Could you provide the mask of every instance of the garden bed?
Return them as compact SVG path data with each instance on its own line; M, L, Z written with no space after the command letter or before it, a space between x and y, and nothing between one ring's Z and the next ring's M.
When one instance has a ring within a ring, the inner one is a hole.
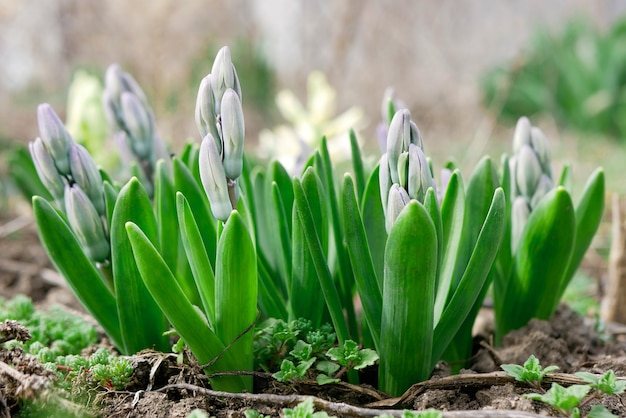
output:
M99 408L86 410L77 404L74 411L111 417L184 417L197 407L212 416L221 417L242 416L246 410L254 409L263 415L278 416L284 408L292 408L309 396L313 396L315 408L336 416L375 416L390 408L396 412L406 409L422 410L432 408L445 412L443 417L527 417L541 415L556 415L551 408L521 396L534 391L527 384L516 381L500 369L499 365L507 363L522 364L533 353L543 364L559 366L558 373L550 373L543 382L546 389L554 382L567 386L581 381L571 373L582 371L601 373L612 369L618 377L626 376L626 347L620 334L624 331L614 327L599 333L593 320L583 318L562 305L550 322L532 320L528 326L511 333L505 338L501 347L495 348L490 344L488 307L480 314L486 325L484 335L476 338L476 348L471 369L451 376L445 365L439 365L431 379L414 386L400 398L389 398L366 384L354 386L344 383L319 386L313 382L279 383L266 373L255 373L255 394L229 394L211 391L206 375L190 355L181 365L173 353L143 352L131 357L135 369L132 382L122 391L100 389L87 395ZM3 231L8 231L7 225L17 225L14 231L0 239L0 295L7 299L17 294L26 294L42 307L59 304L74 312L83 312L68 289L56 283L48 260L39 243L34 225L27 217L9 217L2 220ZM25 359L17 374L4 369L0 371L0 378L5 383L0 416L16 412L14 403L19 389L23 397L25 388L50 376L44 369ZM603 397L602 404L616 416L626 416L626 394ZM581 411L584 415L597 401L593 400Z

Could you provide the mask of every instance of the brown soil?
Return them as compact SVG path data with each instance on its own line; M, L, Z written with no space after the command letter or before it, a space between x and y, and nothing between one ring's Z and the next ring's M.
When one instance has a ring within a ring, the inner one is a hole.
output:
M580 317L563 305L550 322L534 320L526 327L507 335L501 347L492 347L487 336L481 343L473 359L471 369L462 371L461 375L449 376L443 364L431 380L415 385L400 398L389 398L366 385L356 386L341 384L319 386L312 382L281 384L264 373L255 373L255 394L231 394L212 391L207 378L189 355L181 365L173 354L146 352L132 357L135 366L134 381L123 391L101 391L88 395L99 408L87 410L68 401L61 401L65 408L106 417L184 417L196 407L215 417L243 417L246 410L255 409L263 415L280 416L282 408L292 408L308 396L313 396L316 409L337 416L376 416L384 411L398 417L405 408L419 410L433 408L444 411L444 417L518 417L557 416L554 410L520 396L536 390L507 376L498 366L504 363L522 364L532 353L545 365L556 365L561 369L545 378L544 389L554 382L566 385L581 383L572 373L578 371L598 373L612 370L620 377L626 377L626 346L618 332L599 334L594 329L594 323ZM28 218L14 229L9 222L17 222L14 218L0 221L0 296L8 298L18 293L27 294L41 306L60 305L76 310L82 310L67 288L60 283L39 243L34 225ZM0 417L15 413L16 398L38 394L52 399L55 395L49 388L50 375L31 358L16 350L2 350L0 354ZM616 416L626 416L626 395L604 397L601 402ZM9 330L21 336L14 323L0 328L3 335ZM593 401L583 409L583 414L598 401ZM9 370L5 366L8 362L18 366ZM484 314L489 323L487 309Z

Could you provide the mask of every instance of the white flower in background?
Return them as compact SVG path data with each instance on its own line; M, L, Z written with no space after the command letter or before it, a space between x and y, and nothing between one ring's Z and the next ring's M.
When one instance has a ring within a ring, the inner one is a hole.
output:
M276 104L280 113L289 124L278 125L272 130L264 130L260 132L258 155L263 158L276 158L290 173L295 174L321 141L322 136L326 137L331 158L336 162L351 159L351 154L349 136L349 129L357 130L365 125L363 110L357 107L352 107L335 117L336 105L336 92L329 84L324 74L318 71L310 73L307 82L307 100L306 107L300 102L293 92L286 90L279 92L276 97Z

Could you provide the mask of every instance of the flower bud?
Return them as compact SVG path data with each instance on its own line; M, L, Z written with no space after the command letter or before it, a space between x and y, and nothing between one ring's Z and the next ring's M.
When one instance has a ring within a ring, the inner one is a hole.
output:
M409 144L408 161L408 195L413 199L415 199L423 203L424 198L428 188L432 188L436 191L435 183L426 156L420 147L414 144Z
M399 178L397 170L399 157L402 152L408 151L408 145L410 141L411 132L410 117L410 112L406 109L402 109L397 111L392 120L389 127L387 141L387 152L389 163L391 170L391 178L394 183L399 183Z
M521 148L516 161L516 171L515 173L517 185L519 192L529 200L532 198L538 183L542 175L541 165L537 156L529 144L524 144Z
M50 191L56 202L59 208L63 208L63 201L65 186L66 183L63 178L59 173L51 155L45 147L42 139L38 137L34 141L29 143L29 151L39 177L46 188Z
M127 92L123 92L121 96L121 111L127 129L132 150L136 156L142 159L150 159L152 152L152 145L154 131L152 118L150 112L133 93Z
M554 184L551 178L550 178L544 174L542 174L534 193L530 201L530 206L533 210L537 206L538 202L554 187Z
M71 186L66 186L65 195L65 207L69 223L88 257L95 262L102 262L109 258L110 252L110 246L104 228L102 221L91 201L77 183Z
M526 144L531 146L531 126L530 122L527 117L521 117L518 121L514 132L513 143L513 152L516 154L520 152L522 145Z
M238 77L234 65L232 64L230 51L228 47L224 46L218 51L211 70L211 86L214 96L215 112L218 116L220 114L219 107L223 95L228 88L233 89L241 100L241 90Z
M390 171L387 155L386 153L382 155L379 165L379 185L382 205L383 211L386 215L387 206L389 190L390 190L392 184L391 180Z
M386 227L387 233L390 233L392 227L402 210L409 202L410 198L407 192L401 187L397 184L393 184L390 189L388 198L386 216Z
M38 124L41 139L50 154L59 173L66 176L70 173L69 160L69 149L70 145L73 141L69 133L60 119L49 104L45 103L39 105L37 110Z
M398 184L407 191L407 185L409 173L409 151L404 151L399 155L398 160L397 170L398 176Z
M533 126L530 131L531 145L537 156L541 165L543 173L548 175L552 177L551 173L552 169L550 163L550 148L547 139L541 129Z
M514 254L527 221L530 214L530 208L526 200L523 196L519 196L514 199L512 210L511 228L511 249Z
M232 206L229 197L226 177L220 156L217 149L215 141L211 134L207 134L202 141L200 148L199 159L200 174L202 183L210 203L213 215L218 219L223 221L227 220L232 210Z
M196 124L202 138L204 138L208 132L217 135L217 130L215 130L216 119L214 99L211 87L211 73L202 79L197 96L195 114Z
M72 144L69 151L71 172L73 180L77 183L91 201L99 215L104 215L106 211L102 186L102 177L93 159L89 153L82 145L76 144Z
M236 179L241 175L243 166L243 150L245 131L244 119L242 105L239 97L234 90L229 88L223 95L221 106L221 121L223 148L223 164L226 175L229 179Z

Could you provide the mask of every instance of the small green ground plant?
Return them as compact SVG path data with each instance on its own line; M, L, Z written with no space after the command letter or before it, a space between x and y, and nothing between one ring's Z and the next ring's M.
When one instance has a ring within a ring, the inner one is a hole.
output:
M621 394L626 388L626 381L617 379L614 372L610 370L603 375L599 375L586 372L576 372L575 376L583 380L587 384L574 384L565 388L557 383L552 383L551 387L547 392L542 388L541 383L546 374L559 369L555 366L548 366L542 369L539 360L532 354L522 367L515 364L504 364L500 367L518 381L527 383L541 393L534 393L522 395L530 399L542 402L554 408L560 416L574 418L581 418L580 409L594 400L607 396ZM607 408L601 405L593 405L585 416L591 418L616 417Z

